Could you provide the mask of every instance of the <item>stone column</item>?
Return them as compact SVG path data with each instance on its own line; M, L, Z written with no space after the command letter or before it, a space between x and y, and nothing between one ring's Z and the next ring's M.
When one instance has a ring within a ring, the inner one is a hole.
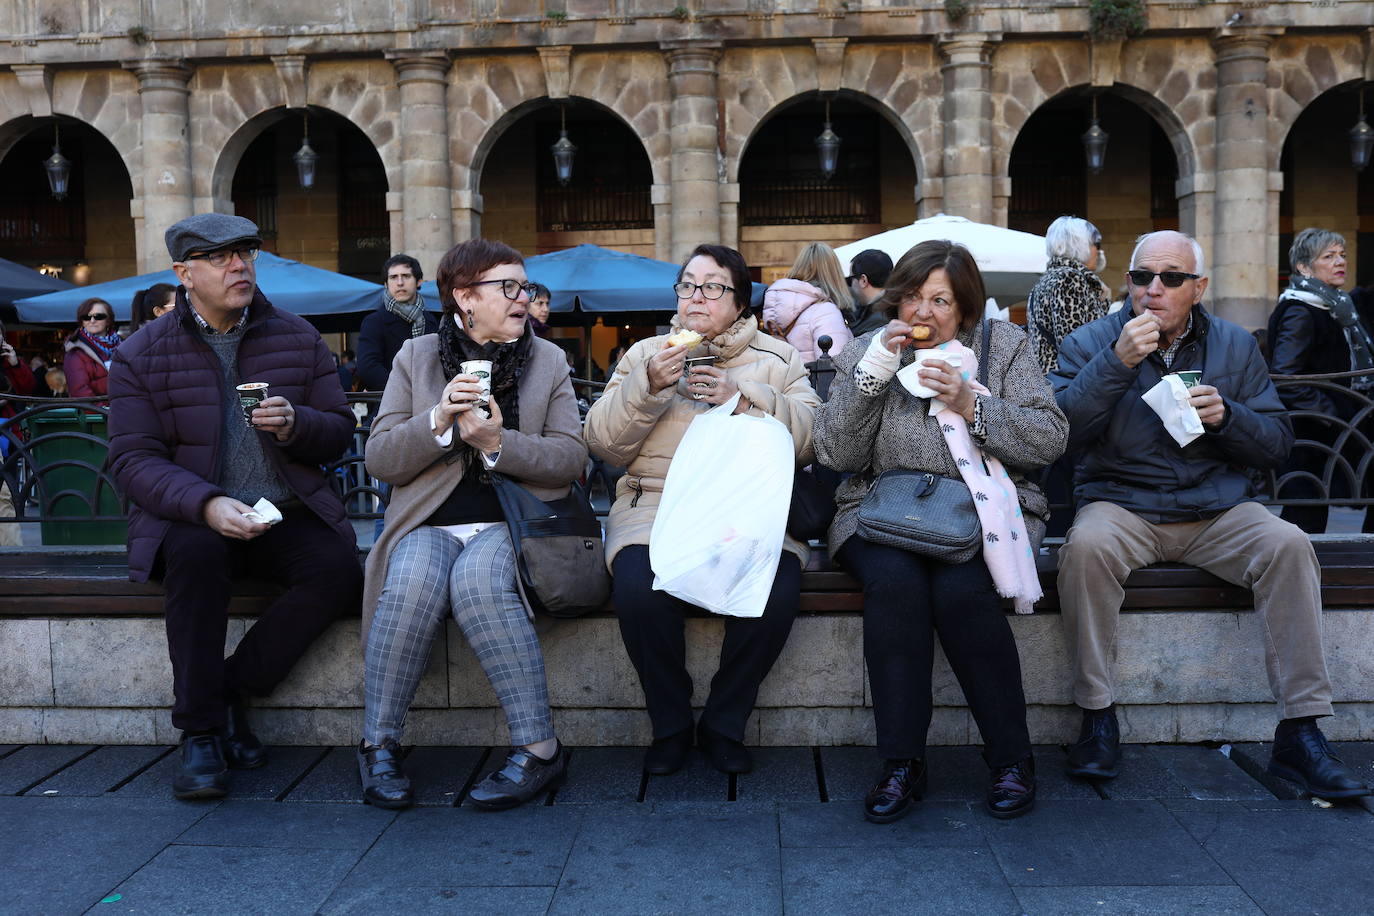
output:
M141 108L142 189L135 195L142 198L142 230L136 239L136 253L141 272L166 269L169 263L164 234L168 226L193 214L193 191L191 177L191 150L189 140L189 82L192 72L186 61L165 59L132 62L124 64L138 77Z
M1277 225L1271 221L1271 183L1269 164L1267 82L1268 52L1278 29L1222 31L1213 39L1217 69L1214 225L1208 299L1217 314L1251 329L1263 326L1271 309L1276 276Z
M662 45L669 62L671 172L671 260L680 261L698 244L719 242L721 233L718 122L717 67L721 52L719 43L691 42L674 42Z
M402 170L402 237L392 239L393 247L418 259L426 276L433 276L441 256L452 246L454 220L448 135L447 89L450 58L443 52L392 51L387 54L393 65L400 94L400 119Z
M991 224L996 216L993 199L991 126L992 102L990 91L991 51L1001 35L980 32L949 35L940 38L939 49L943 60L944 94L943 117L944 122L943 193L944 212Z

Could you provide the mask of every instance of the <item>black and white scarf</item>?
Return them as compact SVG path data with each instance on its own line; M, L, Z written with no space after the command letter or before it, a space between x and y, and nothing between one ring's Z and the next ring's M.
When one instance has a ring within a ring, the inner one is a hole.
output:
M1360 320L1350 295L1314 277L1305 276L1294 270L1284 297L1295 299L1321 309L1327 310L1342 328L1350 354L1350 366L1352 371L1374 372L1374 341ZM1352 379L1352 388L1361 391L1374 390L1374 374L1366 374Z
M425 310L425 303L423 297L418 290L409 302L399 302L390 295L388 290L384 288L382 292L383 302L387 311L411 323L411 338L421 337L426 333Z

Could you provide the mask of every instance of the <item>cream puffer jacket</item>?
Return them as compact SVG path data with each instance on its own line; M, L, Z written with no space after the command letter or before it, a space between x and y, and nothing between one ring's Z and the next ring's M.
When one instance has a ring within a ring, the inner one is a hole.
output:
M591 451L612 465L626 467L606 524L606 558L609 566L620 549L629 545L647 545L671 460L692 419L713 406L689 398L685 378L675 386L655 394L650 391L646 363L664 345L665 335L637 342L620 361L601 398L592 407L586 419L585 437ZM702 343L693 354L718 356L717 368L724 369L750 403L749 413L771 415L783 423L792 434L798 466L812 462L811 435L815 411L820 403L799 355L792 346L761 332L754 317L745 315L719 335ZM722 457L721 473L748 475L757 471L749 465L749 456ZM783 548L797 555L804 568L808 558L807 546L788 537ZM671 324L675 332L680 326L676 316Z

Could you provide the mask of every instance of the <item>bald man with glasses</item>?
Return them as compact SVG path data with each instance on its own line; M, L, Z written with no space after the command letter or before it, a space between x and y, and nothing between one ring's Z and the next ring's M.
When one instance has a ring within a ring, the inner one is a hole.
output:
M271 693L311 643L338 616L357 612L362 579L353 530L321 467L339 457L350 443L354 424L331 354L317 332L303 319L273 307L257 287L254 266L262 243L257 226L245 218L201 213L169 227L165 239L179 281L173 315L145 326L116 351L110 375L110 464L122 491L129 497L128 562L132 581L161 580L166 590L165 617L174 688L173 725L184 732L171 791L180 799L220 798L228 792L228 771L264 765L266 752L245 721L244 701ZM236 574L271 580L283 586L227 659L224 655L231 582ZM237 386L254 382L266 384L266 397L254 405L242 401ZM281 514L264 516L253 507L264 498Z
M1191 564L1252 591L1263 634L1267 673L1280 712L1268 770L1323 798L1349 798L1368 794L1368 788L1333 753L1315 719L1334 714L1323 646L1319 567L1308 536L1261 505L1246 468L1282 468L1294 441L1289 421L1252 336L1245 329L1210 314L1201 304L1209 282L1200 244L1182 233L1164 230L1140 237L1126 273L1131 307L1078 328L1062 342L1057 370L1050 376L1058 403L1070 421L1069 450L1084 454L1075 476L1076 517L1059 554L1058 590L1065 629L1073 660L1073 697L1082 712L1081 734L1068 755L1068 774L1097 781L1117 776L1120 753L1112 671L1124 581L1134 569L1164 561ZM1203 432L1181 446L1142 396L1173 372L1183 377Z

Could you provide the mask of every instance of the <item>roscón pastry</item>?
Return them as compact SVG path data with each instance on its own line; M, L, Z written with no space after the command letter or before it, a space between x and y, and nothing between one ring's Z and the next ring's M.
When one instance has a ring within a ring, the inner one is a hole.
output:
M703 338L701 334L686 328L684 328L668 337L667 342L670 346L685 346L689 348L694 347L702 342Z

